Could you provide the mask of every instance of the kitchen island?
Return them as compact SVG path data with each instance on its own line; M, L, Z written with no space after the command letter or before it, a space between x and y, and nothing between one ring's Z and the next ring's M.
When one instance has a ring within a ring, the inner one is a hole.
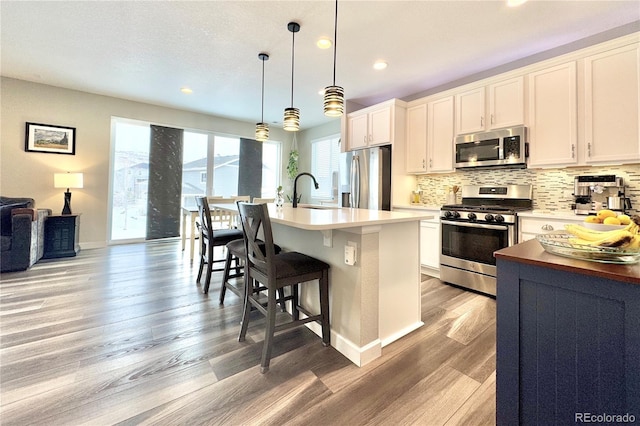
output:
M278 210L274 204L268 204L275 241L284 249L290 251L294 250L313 256L330 264L330 305L331 345L357 365L362 366L381 355L381 348L423 325L421 318L420 268L419 255L420 220L433 217L423 212L394 212L374 210L301 205L294 209L288 204ZM313 310L318 309L317 290L313 285L301 295L302 302ZM355 247L355 265L345 264L345 249L347 245ZM317 335L321 334L319 325L310 322L309 326Z
M497 263L497 425L528 424L569 424L589 422L586 417L602 415L635 417L635 421L640 420L640 264L624 265L599 263L558 256L546 252L537 240L532 240L495 252ZM623 423L622 417L609 417L597 423Z

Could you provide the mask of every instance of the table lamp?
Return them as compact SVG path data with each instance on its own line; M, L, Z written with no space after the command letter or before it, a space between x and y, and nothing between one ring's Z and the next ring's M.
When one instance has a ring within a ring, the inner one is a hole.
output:
M62 212L63 215L68 214L72 214L70 203L71 201L71 192L68 190L71 188L83 188L83 173L54 173L54 188L66 188L65 197L65 203Z

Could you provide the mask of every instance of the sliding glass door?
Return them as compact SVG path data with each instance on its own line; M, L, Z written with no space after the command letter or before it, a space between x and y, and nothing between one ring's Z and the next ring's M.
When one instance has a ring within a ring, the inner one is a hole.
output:
M110 217L109 242L122 242L143 241L147 236L147 213L149 174L150 137L150 123L118 118L113 118L112 123L112 151ZM181 185L181 206L195 210L195 197L204 195L229 197L248 194L239 194L238 189L241 146L241 138L227 135L217 135L211 132L192 130L185 130L183 134L183 149ZM273 197L280 182L282 144L274 140L262 144L262 171L257 165L255 172L245 170L244 174L256 173L256 177L261 179L261 186L257 186L261 197Z
M112 129L114 134L114 141L112 167L111 215L110 240L135 240L144 239L146 235L147 215L147 194L149 174L150 128L147 123L119 120L114 122Z

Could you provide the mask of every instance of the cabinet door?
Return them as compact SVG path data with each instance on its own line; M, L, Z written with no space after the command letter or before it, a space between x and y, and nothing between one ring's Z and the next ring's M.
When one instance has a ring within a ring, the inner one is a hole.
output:
M489 101L490 105L489 128L492 129L522 125L524 124L524 76L515 78L496 83L489 86Z
M369 113L369 130L368 141L369 145L379 145L391 143L392 126L391 123L391 107L387 106Z
M357 114L348 116L348 133L349 137L348 142L348 148L351 150L366 147L368 138L368 129L367 125L368 119L367 114Z
M585 141L587 145L586 162L632 162L640 159L640 136L639 127L640 117L639 93L640 63L640 45L634 44L585 58Z
M581 224L583 221L583 217L578 216L574 219L562 219L552 216L547 217L519 217L519 235L518 242L520 243L534 238L540 234L544 234L556 231L563 231L566 224Z
M427 154L427 108L426 104L421 104L407 109L406 122L406 164L407 172L412 173L427 172L426 164Z
M481 87L476 89L460 93L456 95L456 130L457 134L463 134L476 132L485 130L484 118L485 106L485 88Z
M440 240L440 225L438 221L424 220L426 221L421 221L420 250L420 264L433 269L439 269L440 247L441 247Z
M529 74L529 132L530 154L529 167L542 166L576 165L578 161L577 154L577 108L576 85L576 67L575 62L571 62Z
M454 103L453 96L452 96L428 103L427 138L427 143L428 171L433 172L450 172L454 170L453 152L454 148Z

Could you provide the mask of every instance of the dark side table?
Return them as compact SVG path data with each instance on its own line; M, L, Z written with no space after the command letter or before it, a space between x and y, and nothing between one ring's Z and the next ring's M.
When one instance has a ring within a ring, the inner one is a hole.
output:
M46 259L76 256L80 249L79 242L79 230L80 214L71 214L69 215L52 215L48 216L45 222L45 227L44 250L43 259Z

